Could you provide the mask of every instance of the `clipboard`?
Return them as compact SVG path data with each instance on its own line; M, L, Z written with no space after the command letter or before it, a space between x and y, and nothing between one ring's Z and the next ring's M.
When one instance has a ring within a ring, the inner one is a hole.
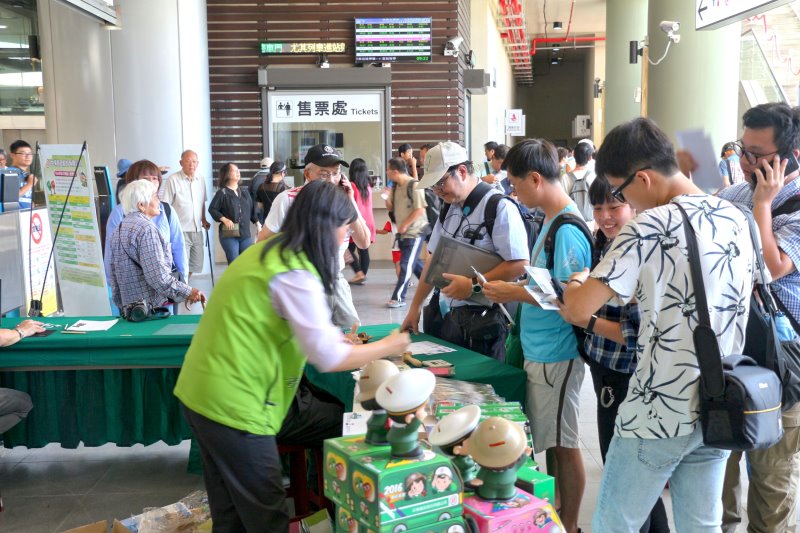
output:
M502 257L497 254L447 236L441 236L430 262L426 277L425 282L440 288L446 287L450 282L442 277L443 273L457 274L470 278L474 276L471 266L474 266L479 272L488 272L504 261ZM473 295L468 299L474 303L486 306L493 305L481 292Z

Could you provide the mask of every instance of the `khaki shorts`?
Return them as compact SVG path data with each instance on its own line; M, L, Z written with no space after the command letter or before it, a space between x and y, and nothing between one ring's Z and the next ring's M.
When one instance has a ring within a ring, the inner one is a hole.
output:
M186 257L188 264L188 270L192 273L199 273L203 271L204 263L204 243L203 232L183 232L186 252Z
M329 302L332 312L332 322L337 326L343 329L349 329L355 324L360 326L360 320L352 300L352 296L349 284L340 271L334 281L333 288L333 293L329 298Z
M526 405L532 433L534 449L536 453L558 446L566 448L579 448L579 412L580 390L585 374L584 363L579 357L566 361L551 363L538 363L525 360L524 367L527 374L527 396Z

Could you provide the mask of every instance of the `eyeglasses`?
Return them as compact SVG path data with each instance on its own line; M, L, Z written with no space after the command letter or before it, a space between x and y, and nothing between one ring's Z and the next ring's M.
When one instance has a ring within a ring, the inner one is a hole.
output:
M774 155L779 153L780 149L769 153L763 154L756 153L745 149L741 140L740 140L734 143L738 148L742 154L750 164L756 164L760 159L767 158Z
M23 157L32 157L34 153L30 152L12 152L16 155Z
M341 171L330 172L328 171L318 171L318 177L321 179L325 180L329 180L337 177L341 175Z
M621 185L613 190L611 194L616 200L623 203L627 203L622 191L631 184L638 173L652 168L649 166L645 166L636 171L625 179Z
M453 176L453 171L448 171L441 179L431 186L431 189L439 189L439 190L443 188L449 178Z

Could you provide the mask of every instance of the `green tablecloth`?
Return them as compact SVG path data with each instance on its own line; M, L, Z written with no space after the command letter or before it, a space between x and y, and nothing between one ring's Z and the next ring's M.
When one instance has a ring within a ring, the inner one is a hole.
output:
M168 444L176 444L192 436L172 393L182 359L192 339L191 326L201 319L196 315L179 315L170 318L133 324L121 320L109 330L78 335L55 333L47 337L25 339L12 346L0 349L0 386L24 391L31 395L35 407L27 418L4 435L5 447L21 445L34 448L56 441L66 448L76 448L81 442L90 447L112 442L125 447L138 443L147 445L162 440ZM421 359L444 358L456 365L455 379L491 384L499 394L509 400L524 402L526 372L423 334L414 336L413 340L431 340L454 347L457 351L437 356L420 356ZM308 376L314 384L332 393L351 411L355 383L350 372L323 374L308 366ZM383 337L396 325L366 326L362 330L377 338ZM73 324L78 318L48 318L42 320L54 324ZM23 319L3 319L1 327L12 327ZM101 367L114 369L62 370L78 367ZM34 368L26 371L2 371L15 368ZM129 368L137 366L157 367L145 369Z
M412 335L412 342L423 341L431 341L454 348L454 352L429 356L423 355L417 356L419 360L445 359L455 366L456 373L451 377L454 379L492 385L497 393L508 401L519 401L524 407L527 377L524 370L508 366L493 359L426 334ZM328 374L321 373L309 366L306 371L312 383L335 395L345 406L345 411L352 411L353 397L355 382L350 372L343 372ZM365 326L359 330L372 335L376 340L385 336L398 325Z
M191 341L191 332L177 331L174 325L198 323L199 316L181 315L165 319L132 324L121 320L109 330L78 335L59 333L63 328L46 337L25 339L12 346L0 349L0 368L41 367L42 371L0 372L0 386L24 391L31 395L35 407L25 420L4 434L4 446L9 447L21 445L35 449L56 441L66 448L75 448L82 442L88 446L97 446L110 442L123 446L139 443L147 445L162 440L168 444L177 444L192 436L172 393L186 349ZM103 370L56 370L65 367L127 367L149 366L162 368ZM78 319L47 317L43 322L66 325L75 323ZM12 327L23 319L3 319L2 327Z

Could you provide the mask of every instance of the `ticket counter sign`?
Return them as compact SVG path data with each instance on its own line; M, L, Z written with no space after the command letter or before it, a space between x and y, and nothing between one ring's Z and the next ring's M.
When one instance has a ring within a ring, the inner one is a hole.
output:
M382 113L382 99L380 93L340 94L328 94L310 93L306 94L282 92L271 99L271 111L273 123L312 122L380 122Z

